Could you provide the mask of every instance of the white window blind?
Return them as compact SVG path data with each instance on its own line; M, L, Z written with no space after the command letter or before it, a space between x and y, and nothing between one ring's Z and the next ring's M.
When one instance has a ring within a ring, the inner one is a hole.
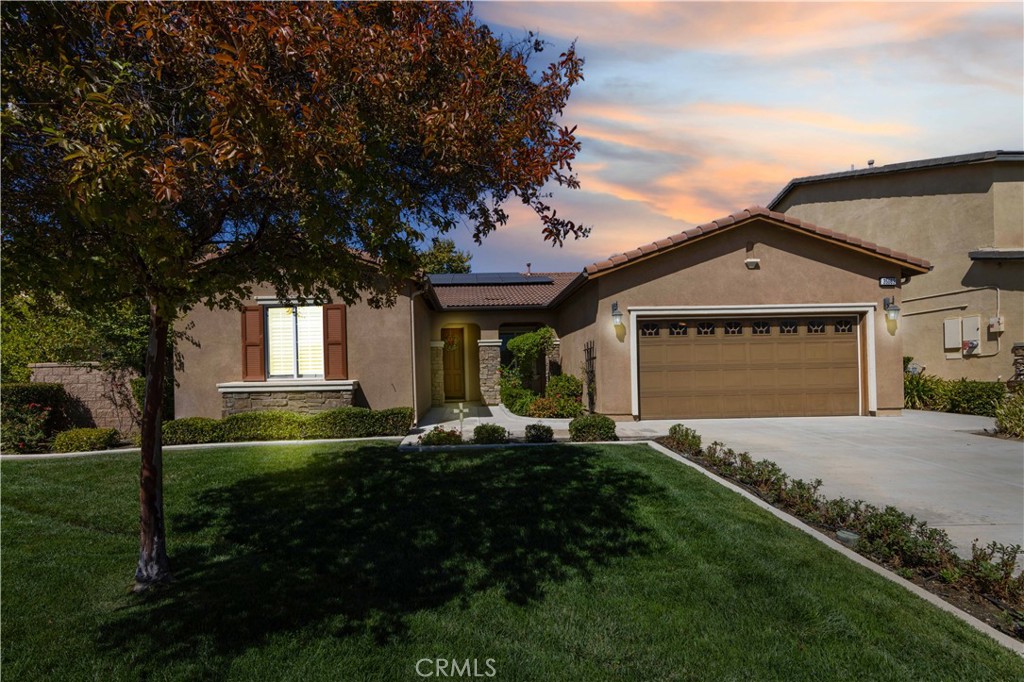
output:
M323 309L317 306L296 307L297 353L297 361L298 373L300 377L323 376L324 372L323 321Z
M266 319L267 367L270 378L324 376L323 342L323 309L319 306L273 306L267 308Z

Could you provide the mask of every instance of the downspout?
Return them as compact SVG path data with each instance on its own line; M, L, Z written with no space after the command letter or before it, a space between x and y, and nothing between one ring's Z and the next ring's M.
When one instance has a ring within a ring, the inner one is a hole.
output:
M996 316L1001 318L1001 293L999 287L993 286L978 287L968 288L902 299L904 303L960 294L988 290L994 290L996 294ZM981 358L997 356L1000 352L1001 346L1000 342L1002 333L998 333L995 340L996 348L994 352L988 353L968 354L965 358ZM904 316L916 315L955 309L966 309L969 304L964 304L959 306L952 306L944 308L937 308L907 313L904 313Z
M425 293L423 289L415 292L410 296L410 325L412 381L411 380L412 392L412 406L414 413L413 427L418 426L417 383L416 344L415 317L414 310L416 297Z

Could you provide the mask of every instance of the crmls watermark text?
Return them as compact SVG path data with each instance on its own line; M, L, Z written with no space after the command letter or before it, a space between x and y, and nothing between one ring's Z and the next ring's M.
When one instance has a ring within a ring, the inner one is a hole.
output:
M415 665L416 673L421 677L495 677L497 672L494 666L496 660L489 658L484 660L476 659L442 659L424 658L418 660Z

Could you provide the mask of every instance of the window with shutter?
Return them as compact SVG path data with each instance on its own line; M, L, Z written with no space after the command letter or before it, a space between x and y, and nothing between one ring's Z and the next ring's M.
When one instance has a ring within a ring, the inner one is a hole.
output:
M266 306L266 353L267 373L269 378L319 378L325 376L324 329L324 308L320 306L286 306Z

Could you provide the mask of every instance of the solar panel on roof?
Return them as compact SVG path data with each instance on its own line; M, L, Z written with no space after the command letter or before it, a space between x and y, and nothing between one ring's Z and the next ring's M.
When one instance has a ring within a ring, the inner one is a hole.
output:
M553 284L553 279L549 277L540 275L527 275L520 273L509 273L476 273L454 274L431 274L427 276L433 286L475 286L498 285Z

